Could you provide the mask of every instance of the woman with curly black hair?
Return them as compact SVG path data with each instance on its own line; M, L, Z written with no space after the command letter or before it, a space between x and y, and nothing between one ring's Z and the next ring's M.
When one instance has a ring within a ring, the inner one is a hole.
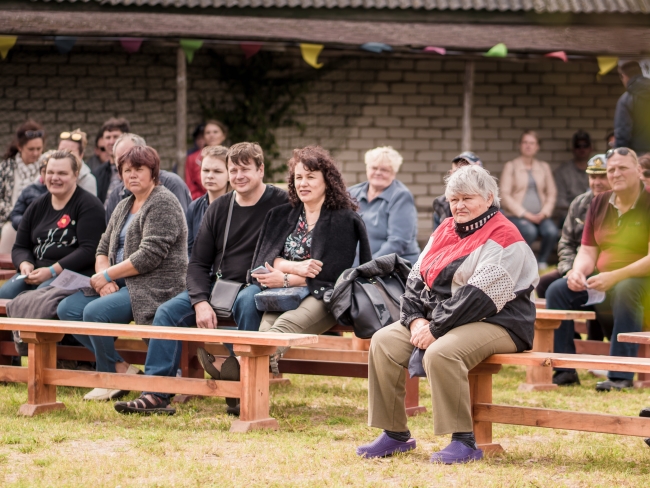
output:
M272 332L320 334L330 329L337 322L323 304L323 297L334 285L340 274L353 265L358 246L362 263L369 261L372 257L364 222L356 212L356 205L347 192L342 176L329 152L317 145L295 150L289 162L290 171L288 185L290 203L275 207L267 213L256 248L253 260L252 286L259 290L304 287L305 296L296 309L287 311L266 311L262 317L260 330ZM256 307L253 293L246 293L250 301L246 306ZM277 368L277 360L282 351L271 360L272 367Z

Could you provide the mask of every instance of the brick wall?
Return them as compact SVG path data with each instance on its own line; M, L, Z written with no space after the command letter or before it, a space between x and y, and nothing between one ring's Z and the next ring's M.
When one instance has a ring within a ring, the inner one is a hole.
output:
M423 57L416 59L386 59L371 55L360 55L342 69L329 73L314 85L308 96L308 111L300 116L308 128L303 135L291 130L280 130L278 134L283 157L288 157L292 148L317 143L331 150L341 163L348 185L364 179L363 155L366 150L379 145L391 145L402 153L404 161L399 177L414 193L420 214L420 239L425 240L430 231L430 206L432 198L442 193L444 176L450 165L449 161L460 151L464 62L436 57ZM109 116L125 116L132 122L133 129L159 150L165 166L170 168L175 156L175 49L146 43L140 52L130 55L114 45L76 46L69 55L60 55L50 46L17 46L0 65L0 140L8 142L13 129L28 116L41 121L49 132L48 147L53 144L57 133L79 126L92 135ZM580 127L590 132L599 152L605 149L605 131L612 126L615 104L623 89L616 75L611 74L596 82L596 62L572 62L548 61L522 62L482 60L476 64L473 122L474 136L473 147L493 174L499 174L503 163L517 155L516 143L522 129L537 129L543 142L539 157L555 165L570 158L570 136ZM208 54L202 49L188 68L188 131L201 120L199 98L224 97ZM298 64L302 63L298 52L286 53Z

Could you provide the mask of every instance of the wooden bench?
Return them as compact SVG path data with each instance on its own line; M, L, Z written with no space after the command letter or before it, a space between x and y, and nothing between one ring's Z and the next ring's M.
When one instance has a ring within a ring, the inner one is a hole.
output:
M19 414L30 416L64 408L63 403L56 401L56 386L66 386L180 393L192 395L230 397L241 398L241 417L232 424L231 431L240 432L263 428L278 429L277 421L269 416L269 355L274 353L277 347L296 346L316 343L320 339L316 335L249 332L187 328L72 322L45 320L0 318L0 331L20 330L23 341L29 344L28 368L0 365L0 381L26 382L28 386L28 402L20 407ZM65 334L74 334L164 339L186 341L190 343L217 342L232 343L235 353L241 357L241 378L240 382L220 381L189 377L177 378L105 373L56 369L57 351L56 343L62 339Z
M519 365L542 368L552 371L554 367L586 369L602 369L612 371L629 371L641 373L650 373L650 359L584 355L570 355L550 353L526 352L517 354L501 354L493 355L469 372L470 388L474 428L477 444L488 454L503 451L502 447L492 439L492 423L498 423L542 427L645 437L650 437L650 418L636 417L550 409L492 404L492 375L497 374L503 365Z
M0 269L9 270L15 270L15 266L13 264L10 254L0 254Z

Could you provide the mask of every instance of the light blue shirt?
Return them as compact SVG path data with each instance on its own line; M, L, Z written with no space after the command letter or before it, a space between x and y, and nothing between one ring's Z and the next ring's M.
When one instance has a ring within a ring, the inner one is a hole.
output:
M366 182L355 185L348 190L351 196L356 199L359 205L359 213L365 223L370 243L373 259L386 255L394 253L414 264L421 252L417 242L417 212L413 196L407 187L398 180L394 180L383 192L369 203L367 194L370 183Z

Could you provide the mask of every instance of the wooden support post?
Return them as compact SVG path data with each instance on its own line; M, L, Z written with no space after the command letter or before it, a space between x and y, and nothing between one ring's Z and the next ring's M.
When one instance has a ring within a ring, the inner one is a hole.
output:
M257 429L272 429L277 430L279 426L276 420L270 417L269 408L269 356L278 349L274 346L260 346L238 345L236 343L233 347L235 354L241 356L241 377L240 418L232 423L230 432L245 432Z
M199 347L203 347L203 343L191 342L183 341L182 346L181 359L180 366L182 377L187 378L204 378L204 371L197 357L197 350ZM186 403L195 396L182 394L174 396L173 401L175 403Z
M497 373L501 370L501 365L481 364L469 372L470 396L472 408L472 414L474 417L474 405L481 403L488 404L492 404L492 375ZM492 434L492 422L486 421L478 421L474 420L474 432L478 448L483 450L486 456L503 452L502 446L497 443L493 443Z
M176 80L177 84L176 97L176 121L177 173L181 178L185 179L185 170L187 134L187 92L186 57L181 47L177 48L177 76Z
M635 388L645 388L650 387L650 373L638 373L637 379L634 383ZM650 344L639 344L638 357L646 358L650 358Z
M519 386L520 391L545 391L557 389L557 385L552 383L553 369L549 366L528 366L526 370L526 382ZM536 319L533 346L533 352L553 352L554 336L554 332L561 324L561 320L541 319Z
M419 405L419 377L409 377L408 371L406 371L407 378L406 385L405 405L407 416L411 417L426 412L426 407Z
M472 115L475 67L475 62L470 60L465 62L464 91L463 108L462 131L461 151L472 151Z
M65 404L56 401L56 386L45 384L44 379L44 373L46 369L56 369L56 343L62 339L65 334L50 334L44 333L22 332L21 337L23 341L29 344L28 349L28 403L21 406L18 413L27 416L32 416L51 411L65 409Z

